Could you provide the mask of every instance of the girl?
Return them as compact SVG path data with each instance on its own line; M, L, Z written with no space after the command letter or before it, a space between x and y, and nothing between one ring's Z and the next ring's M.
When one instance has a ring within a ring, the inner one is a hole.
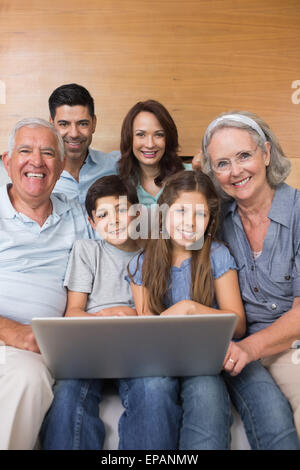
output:
M245 331L245 318L238 283L235 263L225 246L214 241L218 225L219 201L211 180L201 172L182 171L167 179L163 192L159 199L159 205L168 208L164 220L161 216L160 239L150 239L142 254L135 256L129 265L129 274L134 301L138 315L170 315L185 314L236 313L238 320L234 337L241 337ZM183 419L179 445L179 449L229 449L230 443L231 405L222 376L181 377L181 395L183 410Z
M154 100L148 100L143 102L139 102L130 109L122 124L120 149L121 151L121 158L119 162L119 175L125 182L130 181L136 188L140 203L148 207L156 203L163 189L164 180L169 176L185 168L192 168L188 163L184 165L181 159L178 155L178 134L176 126L171 116L165 107L160 103Z

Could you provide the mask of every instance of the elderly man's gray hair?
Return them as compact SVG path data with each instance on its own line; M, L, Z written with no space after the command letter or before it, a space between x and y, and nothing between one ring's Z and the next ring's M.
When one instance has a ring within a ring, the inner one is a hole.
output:
M57 139L58 144L58 148L61 161L63 161L64 157L64 145L62 137L53 125L47 121L43 119L39 118L26 118L17 122L17 123L12 130L9 136L8 145L8 156L11 157L15 146L15 137L18 130L24 127L35 128L42 127L50 129Z

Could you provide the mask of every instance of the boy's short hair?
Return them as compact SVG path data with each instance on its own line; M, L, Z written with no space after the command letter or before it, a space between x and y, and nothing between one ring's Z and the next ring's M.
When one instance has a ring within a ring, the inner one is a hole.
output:
M133 185L129 185L124 182L118 175L109 175L101 178L92 184L87 193L85 202L85 206L88 214L91 219L93 220L92 211L96 209L96 203L97 199L104 197L111 196L119 197L120 196L126 196L130 204L139 204L137 193Z

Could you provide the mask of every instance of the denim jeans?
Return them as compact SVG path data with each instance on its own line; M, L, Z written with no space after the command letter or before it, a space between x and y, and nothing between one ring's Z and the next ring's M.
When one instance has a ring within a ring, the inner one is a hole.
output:
M125 411L122 415L119 422L119 450L125 450L129 449L138 450L145 450L149 449L158 450L174 450L178 449L179 432L181 421L182 412L179 402L179 383L177 379L165 377L151 377L146 378L118 380L119 391Z
M181 392L183 415L179 447L180 450L225 450L230 448L231 436L230 431L232 420L231 402L223 379L220 374L215 376L205 376L187 377L181 379Z
M126 450L177 450L181 417L181 408L178 402L179 390L178 379L150 377L151 378L121 379L116 381L125 411L122 415L119 422L119 449ZM62 380L57 382L54 388L54 399L51 407L46 416L42 427L40 436L43 449L69 450L74 449L96 450L102 449L105 437L105 427L99 416L99 404L102 398L102 392L103 380L93 379L91 380Z
M299 442L295 428L291 409L288 401L281 392L271 376L259 361L249 363L238 376L231 376L227 373L223 372L223 376L227 385L231 399L234 405L242 418L248 439L252 449L271 450L300 450Z

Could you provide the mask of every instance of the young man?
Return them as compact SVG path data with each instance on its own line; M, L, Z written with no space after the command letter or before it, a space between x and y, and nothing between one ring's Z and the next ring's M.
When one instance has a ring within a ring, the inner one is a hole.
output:
M90 148L92 137L96 128L97 120L94 109L94 101L87 89L77 84L65 84L54 90L49 99L50 122L54 125L63 138L65 149L65 158L66 162L64 171L55 187L55 192L65 193L70 200L75 198L83 205L88 188L99 178L106 175L117 174L117 163L120 157L120 152L114 151L108 154Z
M129 236L129 226L133 219L129 214L130 205L138 203L136 192L127 188L117 175L102 177L92 185L87 194L86 207L90 223L100 236L101 240L80 240L75 243L70 257L64 284L68 287L68 298L66 316L90 316L136 315L129 285L125 279L128 262L138 251L138 243ZM178 438L181 415L181 409L178 403L178 383L176 379L153 377L152 378L120 379L116 381L125 411L119 421L119 449L126 450L151 449L176 450L178 443ZM57 382L54 391L55 395L53 404L44 422L41 435L43 449L102 449L105 435L104 425L99 417L99 405L103 381L99 379L91 380L65 380Z

